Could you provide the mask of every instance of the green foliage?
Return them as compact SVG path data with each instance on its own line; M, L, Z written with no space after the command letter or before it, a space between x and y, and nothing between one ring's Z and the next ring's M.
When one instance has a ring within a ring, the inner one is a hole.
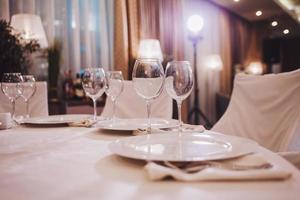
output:
M40 47L36 40L25 40L21 35L17 33L13 33L13 28L4 20L0 20L0 78L2 79L3 73L12 72L19 72L25 74L27 73L27 67L30 63L29 55L34 52L38 50Z

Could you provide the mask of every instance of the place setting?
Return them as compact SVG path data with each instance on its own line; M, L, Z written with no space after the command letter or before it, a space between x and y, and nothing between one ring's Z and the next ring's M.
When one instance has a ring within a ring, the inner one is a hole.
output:
M290 177L291 173L280 168L257 152L258 144L252 140L223 134L207 130L203 126L186 124L182 123L181 114L181 104L190 94L193 88L194 80L191 65L186 61L172 61L168 63L165 72L159 60L155 59L138 59L135 63L132 76L133 87L138 96L144 100L148 118L116 118L116 106L118 98L123 91L124 83L122 73L118 71L105 72L102 68L86 68L82 77L82 86L87 96L92 99L94 111L93 115L76 114L47 116L43 117L30 117L28 113L29 100L36 91L35 81L32 77L15 74L5 76L1 88L5 95L10 99L12 106L12 119L17 124L42 127L60 126L81 127L109 130L111 134L129 131L133 134L127 137L123 137L111 142L108 147L112 154L134 160L141 160L145 162L143 169L150 180L157 181L171 178L180 181L220 181L229 180L233 181L250 180L284 180ZM151 117L151 105L161 94L164 89L170 97L176 101L178 108L178 120ZM112 105L111 115L105 117L97 115L96 102L104 93L110 98ZM15 116L15 102L19 97L24 99L27 114L22 118ZM1 121L7 121L7 115L1 115ZM0 127L10 128L8 121L6 126L1 122Z
M226 180L237 181L246 181L253 180L257 181L274 180L283 180L287 179L291 176L290 172L282 169L271 162L264 156L256 151L258 144L250 140L233 136L228 136L210 131L206 131L201 134L197 133L181 134L177 132L161 134L144 135L125 138L120 139L110 144L109 149L115 154L119 156L135 160L145 161L145 165L143 168L148 179L155 181L159 181L172 178L179 181L222 181Z
M258 144L251 140L233 136L225 135L207 130L203 126L183 125L181 118L181 102L189 96L193 87L193 75L191 65L186 61L173 61L168 63L165 73L159 61L152 59L141 59L136 61L133 71L133 86L138 95L146 101L147 109L147 120L129 119L127 120L115 118L113 110L112 120L108 121L108 125L102 124L103 128L114 130L134 130L134 136L119 139L109 144L109 148L112 153L122 157L137 160L141 160L146 162L144 169L149 179L154 181L163 180L170 177L176 180L183 181L219 181L230 180L235 181L248 180L284 180L290 177L291 173L281 169L257 152ZM164 88L177 103L179 114L179 120L175 123L165 127L155 121L151 116L151 104L161 93Z

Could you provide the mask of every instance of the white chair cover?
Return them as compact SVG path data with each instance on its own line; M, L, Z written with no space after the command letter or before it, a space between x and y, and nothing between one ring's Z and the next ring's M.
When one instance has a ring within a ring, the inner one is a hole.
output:
M240 136L250 138L256 141L261 145L275 152L281 151L300 150L300 146L294 144L300 144L300 133L296 133L297 127L300 121L300 70L296 70L296 71L278 74L271 74L259 76L240 74L236 76L234 83L234 87L230 103L225 113L219 121L215 125L212 130L227 134Z
M123 91L117 99L116 104L115 116L121 118L143 118L147 117L146 104L145 100L138 96L133 87L132 81L124 81L124 87ZM168 119L172 119L172 99L168 95L164 89L162 94L152 102L151 107L151 117L155 117ZM108 96L106 102L106 103L101 116L106 117L110 117L112 113L112 102Z
M47 88L47 83L45 82L36 82L36 91L35 93L29 101L29 112L31 117L43 116L47 116L48 114L48 100L47 93L48 95ZM12 106L8 99L3 93L4 92L0 91L0 112L11 112L12 108ZM16 115L26 115L26 106L24 101L22 98L18 98L16 102Z

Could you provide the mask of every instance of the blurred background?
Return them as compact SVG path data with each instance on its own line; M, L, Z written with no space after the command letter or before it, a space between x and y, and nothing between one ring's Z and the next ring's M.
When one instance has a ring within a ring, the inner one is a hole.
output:
M102 67L106 70L122 70L125 79L130 80L134 62L140 55L156 52L154 56L162 57L164 67L170 60L187 60L191 62L198 80L197 89L189 98L183 107L183 118L185 122L195 120L187 118L197 103L208 120L212 125L220 118L226 109L230 99L234 78L237 73L246 73L260 76L269 73L277 73L291 71L299 68L300 64L300 0L154 0L24 0L0 0L0 17L1 21L0 38L0 77L5 72L19 71L23 73L35 74L37 81L48 81L48 91L49 113L53 114L92 113L92 103L84 94L81 84L81 77L83 69L90 67ZM7 33L8 27L14 27L10 34L19 34L26 41L37 41L39 49L24 48L21 52L25 59L20 59L15 52L15 48L9 46ZM105 103L105 96L98 100L98 109L100 113ZM159 42L158 46L149 43L149 38ZM194 103L195 93L199 100ZM173 117L177 116L175 105ZM20 62L12 62L19 59Z

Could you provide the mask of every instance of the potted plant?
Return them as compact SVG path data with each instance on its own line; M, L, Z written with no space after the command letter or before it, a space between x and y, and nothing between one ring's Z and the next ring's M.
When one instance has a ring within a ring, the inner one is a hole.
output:
M8 22L4 20L0 20L0 81L2 78L3 73L15 72L19 72L23 74L27 74L28 67L31 63L30 57L29 55L41 48L40 47L36 40L25 40L20 34L15 32Z

